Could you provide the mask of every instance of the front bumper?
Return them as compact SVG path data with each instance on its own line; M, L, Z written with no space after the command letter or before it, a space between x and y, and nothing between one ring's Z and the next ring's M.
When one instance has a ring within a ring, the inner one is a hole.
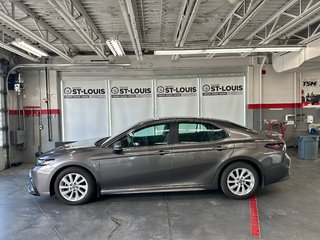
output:
M37 196L41 196L40 195L36 187L33 182L32 174L32 170L30 168L29 173L29 179L28 192L33 195Z
M288 179L291 173L290 174L291 161L290 157L285 153L281 163L277 164L273 164L268 166L265 166L264 173L265 177L264 180L264 185L267 185L276 182L283 181Z
M28 192L33 195L38 196L50 196L50 179L51 167L49 166L35 166L34 168L29 170L29 181Z

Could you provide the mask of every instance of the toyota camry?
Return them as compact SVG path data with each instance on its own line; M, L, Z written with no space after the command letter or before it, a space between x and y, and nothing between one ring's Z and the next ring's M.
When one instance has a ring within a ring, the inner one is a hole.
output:
M286 145L279 135L269 132L260 133L228 121L205 118L163 118L141 122L117 135L108 138L87 140L64 145L39 156L35 167L29 171L30 183L28 190L32 195L51 196L56 195L58 199L68 204L82 204L88 202L95 196L106 194L114 194L152 192L185 191L220 189L229 197L233 199L246 199L256 192L257 188L285 179L289 176L291 160L286 153Z

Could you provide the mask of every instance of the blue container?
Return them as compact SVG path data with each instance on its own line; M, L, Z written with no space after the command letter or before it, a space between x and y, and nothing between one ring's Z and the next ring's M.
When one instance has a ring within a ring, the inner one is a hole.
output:
M298 137L298 155L300 159L309 160L314 160L318 158L318 150L319 140L319 136L315 135L304 135Z

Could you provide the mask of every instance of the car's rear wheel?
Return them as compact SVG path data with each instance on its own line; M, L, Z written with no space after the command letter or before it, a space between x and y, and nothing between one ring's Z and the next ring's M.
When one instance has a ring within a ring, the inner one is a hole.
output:
M85 170L81 168L77 167L69 167L60 172L57 177L55 181L54 186L55 192L59 200L60 200L68 204L75 205L82 204L86 203L91 200L94 194L95 188L95 184L93 179L89 173Z
M255 168L248 164L243 162L235 162L226 167L221 176L220 183L221 181L221 188L224 193L228 196L233 199L246 199L256 192L259 184L259 176Z

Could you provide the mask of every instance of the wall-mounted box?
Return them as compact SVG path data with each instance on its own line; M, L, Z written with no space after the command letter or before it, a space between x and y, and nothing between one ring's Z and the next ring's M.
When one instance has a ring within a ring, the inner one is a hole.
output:
M10 141L12 145L17 145L24 144L25 138L25 134L24 130L17 130L15 131L10 131Z

